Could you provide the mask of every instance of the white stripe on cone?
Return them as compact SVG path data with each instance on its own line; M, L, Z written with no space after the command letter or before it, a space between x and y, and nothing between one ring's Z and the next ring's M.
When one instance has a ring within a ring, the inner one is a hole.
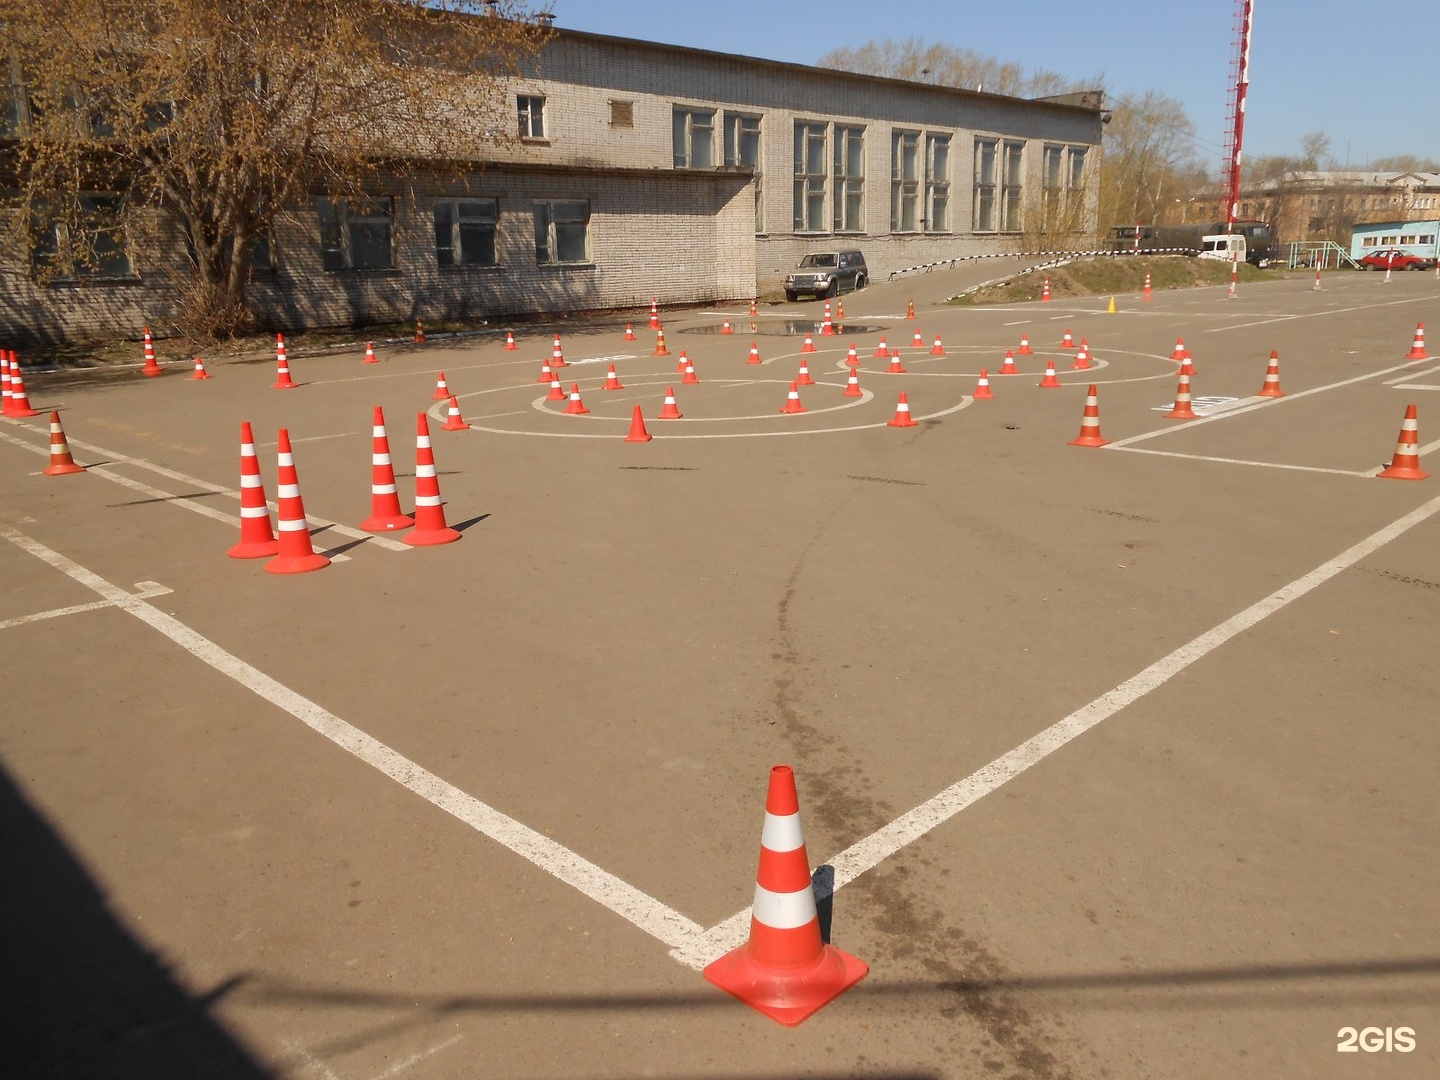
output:
M795 850L803 846L802 832L798 813L789 815L780 816L767 813L762 831L761 846L771 851L783 853Z
M755 920L772 929L785 930L795 929L809 925L817 916L813 887L809 884L803 889L790 893L774 893L757 884L755 890L752 913Z

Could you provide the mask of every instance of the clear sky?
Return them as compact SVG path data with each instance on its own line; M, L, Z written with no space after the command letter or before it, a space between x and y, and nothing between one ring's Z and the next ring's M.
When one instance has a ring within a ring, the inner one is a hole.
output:
M1102 73L1111 93L1157 89L1181 101L1198 128L1197 149L1218 167L1223 150L1238 6L1233 0L921 0L828 0L824 4L763 0L537 0L556 14L556 26L811 65L827 51L873 39L918 37L1077 77ZM1440 159L1440 0L1255 0L1244 150L1247 156L1298 153L1303 133L1327 132L1337 162L1362 167L1369 159L1404 154Z

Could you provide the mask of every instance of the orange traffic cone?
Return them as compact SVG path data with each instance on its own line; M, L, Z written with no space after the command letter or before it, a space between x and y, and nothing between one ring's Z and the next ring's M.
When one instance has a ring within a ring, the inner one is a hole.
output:
M1041 382L1038 385L1043 388L1057 388L1062 385L1057 378L1054 359L1047 360L1046 370Z
M890 354L886 339L882 336L873 355L876 358L888 358Z
M817 351L813 341L813 335L807 332L805 336L804 342L800 351L806 353Z
M1172 410L1162 415L1166 418L1179 419L1197 419L1197 414L1193 411L1191 393L1190 375L1182 371L1179 375L1176 398Z
M760 356L757 342L752 341L748 357L746 363L752 365L759 365L763 362Z
M1072 365L1072 370L1087 370L1092 367L1091 358L1088 352L1088 340L1082 337L1080 346L1075 359Z
M144 332L143 344L144 348L144 366L141 373L150 377L162 375L164 371L158 364L153 344L153 338L149 327L145 327Z
M796 381L797 386L806 386L815 385L815 380L811 377L807 363L802 359Z
M248 421L241 424L240 469L240 541L227 550L227 555L232 558L247 559L274 556L278 551L278 542L272 529L269 509L267 504L251 426Z
M1196 373L1192 360L1192 355L1187 347L1179 369L1177 374L1193 377Z
M699 380L692 362L687 360L685 364L685 369L681 384L690 385L699 384Z
M728 319L725 319L719 332L726 335L733 334L733 330Z
M1428 354L1425 347L1425 331L1423 322L1418 323L1410 352L1406 354L1405 359L1410 360L1428 359Z
M973 396L977 400L986 400L993 399L993 393L990 387L988 376L988 370L981 368L977 382L977 386Z
M301 495L288 429L281 428L278 434L277 505L278 549L276 555L266 563L264 569L269 573L288 574L313 571L329 566L331 559L314 551Z
M1042 302L1051 302L1052 300L1049 278L1045 278L1043 282L1041 298Z
M941 338L938 334L934 340L932 347L929 355L942 357L946 355Z
M659 356L668 356L669 352L666 345L663 327L656 327L657 337L657 343L654 351L652 355Z
M793 769L782 764L771 769L749 938L746 943L705 967L703 975L710 982L783 1025L794 1027L862 979L870 970L864 962L823 941L800 820Z
M572 384L567 405L561 412L567 415L584 415L591 412L584 404L577 384Z
M858 366L860 362L855 344L852 342L849 347L845 362L847 366L854 367Z
M556 377L547 358L542 361L542 367L540 375L536 379L536 384L543 384L548 386L554 382Z
M606 380L602 387L603 390L611 391L616 390L623 390L624 388L618 377L614 364L612 362L609 366Z
M684 418L678 409L674 393L673 387L667 387L662 409L657 418L663 420Z
M628 323L627 322L623 340L628 341L633 341L637 339L633 331L633 325Z
M449 527L446 522L426 414L421 411L417 421L417 452L415 478L415 528L404 538L403 543L413 546L432 546L458 541L462 535L459 531Z
M685 368L689 361L686 351L682 348L676 365L675 374L684 375Z
M1062 339L1060 344L1060 348L1065 349L1074 349L1075 345L1073 339L1070 329L1066 328L1063 333Z
M1178 338L1170 359L1177 362L1184 361L1189 355L1182 338Z
M908 399L905 392L900 392L899 399L895 416L888 422L887 426L896 427L902 427L917 426L917 422L911 417Z
M518 346L516 343L512 332L507 331L506 340L504 347L504 351L518 351Z
M456 396L449 396L447 418L441 429L447 431L470 430L470 425L463 420Z
M1011 351L1007 350L998 374L1002 375L1014 375L1019 374L1018 370L1014 362L1014 358Z
M645 428L642 409L640 405L634 405L630 430L626 437L625 441L634 443L649 442L653 438Z
M1407 407L1394 456L1390 465L1376 475L1379 477L1414 480L1425 479L1429 474L1421 470L1419 456L1417 407L1412 404Z
M792 381L788 390L785 405L779 410L781 414L799 414L807 411L800 400L797 382Z
M1256 396L1277 398L1284 396L1280 383L1278 367L1278 352L1272 349L1262 387Z
M544 400L548 401L567 400L567 396L564 391L558 375L552 372L551 381L548 394Z
M11 394L10 351L0 347L0 415L7 416L11 414Z
M1100 433L1097 387L1094 383L1088 387L1079 436L1075 439L1070 441L1069 445L1097 448L1108 444Z
M914 306L913 299L907 302L907 310L906 319L915 319L916 315Z
M42 471L44 475L53 476L81 473L85 469L74 462L60 420L58 411L51 411L50 416L50 464Z
M752 298L749 305L749 316L754 319L757 315L757 302L756 298Z
M843 299L837 297L836 306L836 320L843 323L845 317Z
M897 353L893 355L885 373L896 374L905 374L907 371L902 364Z
M658 330L661 326L658 315L658 299L652 297L652 305L650 310L649 323L649 329Z
M1033 355L1033 350L1028 339L1028 333L1022 332L1020 344L1016 351L1018 355Z
M202 358L196 355L194 363L194 370L191 376L192 380L208 380L214 377L207 372Z
M559 334L556 333L553 339L551 365L552 369L559 370L568 365L564 358Z
M277 334L276 352L277 358L277 380L272 389L285 389L296 388L297 384L293 380L290 372L283 334Z
M925 344L921 332L917 329L912 337L911 348L924 348Z
M9 350L9 398L4 402L3 415L15 418L26 418L39 415L39 410L34 409L29 400L17 351Z
M366 532L381 533L402 530L414 525L413 518L403 513L399 503L396 481L382 407L376 406L373 411L372 430L372 514L358 526Z
M450 393L446 379L445 373L442 371L437 374L436 386L432 396L432 400L444 400L450 397Z
M367 341L363 362L367 364L372 364L379 363L374 351L373 342Z
M426 338L424 327L423 320L417 318L414 339L414 343L426 343Z
M1151 272L1147 270L1146 272L1143 290L1143 301L1148 303L1151 299Z
M851 367L847 379L846 387L842 396L851 397L863 397L863 392L859 384L858 375L858 367Z

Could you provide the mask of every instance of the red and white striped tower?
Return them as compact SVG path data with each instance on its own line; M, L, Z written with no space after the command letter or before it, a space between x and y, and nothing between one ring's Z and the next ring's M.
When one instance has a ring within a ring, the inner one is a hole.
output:
M413 518L403 513L400 506L394 470L382 407L376 406L373 411L372 430L372 515L358 526L366 532L379 533L403 530L415 524Z
M1228 181L1227 234L1233 234L1238 216L1241 186L1243 136L1249 78L1250 47L1253 13L1253 0L1236 0L1238 10L1236 77L1232 107L1233 111L1231 132L1228 142ZM1237 295L1239 253L1232 246L1232 275L1227 296L1233 300Z
M299 485L288 429L281 428L278 438L277 503L278 552L264 567L267 572L279 574L291 574L318 570L329 565L331 560L313 549Z
M422 411L417 418L417 444L415 483L415 528L404 537L403 543L414 546L432 546L458 541L462 535L459 531L449 527L446 522L426 414Z
M982 368L978 377L976 389L972 396L977 400L988 400L993 399L993 392L991 389L988 376L988 369Z
M1378 477L1416 480L1425 479L1429 474L1420 469L1418 438L1418 418L1416 405L1408 405L1403 421L1396 450L1391 464L1377 475Z
M84 472L84 468L74 462L60 419L58 411L51 411L50 416L50 464L42 471L44 475L53 476L74 474Z
M1166 418L1179 419L1197 419L1197 414L1193 411L1192 402L1190 375L1182 372L1179 374L1176 397L1172 410L1162 415Z
M248 421L241 424L240 461L240 542L228 549L227 554L230 558L247 559L274 556L278 550L278 543L273 531L255 446L251 425Z
M34 409L29 400L17 351L9 350L10 397L5 403L4 415L14 418L26 418L39 415L39 410Z
M1277 398L1285 395L1280 386L1280 380L1278 366L1278 352L1272 349L1262 387L1256 396Z
M276 351L277 355L277 380L272 389L285 389L296 388L297 384L293 380L290 372L283 334L277 333Z
M867 975L867 964L823 941L809 865L802 833L793 769L782 764L771 769L748 942L705 967L704 978L785 1026L796 1026Z
M1069 445L1097 448L1108 444L1108 440L1104 439L1100 430L1097 388L1094 383L1088 387L1079 436L1075 439L1070 441Z

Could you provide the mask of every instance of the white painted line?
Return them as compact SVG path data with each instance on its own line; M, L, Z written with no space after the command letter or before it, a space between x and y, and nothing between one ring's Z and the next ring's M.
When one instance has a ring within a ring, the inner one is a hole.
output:
M1068 716L824 862L833 868L835 891L951 819L955 815L1108 718L1147 695L1219 647L1305 595L1440 511L1440 497L1436 497L1182 646ZM670 952L675 959L697 969L745 941L751 916L748 908Z
M302 438L291 438L291 444L320 441L355 436L363 433L357 432L347 432L328 435L314 436ZM256 443L257 447L273 448L279 444L275 441Z
M23 616L0 622L0 630L60 617L113 607L112 603L106 600L55 609ZM153 581L137 582L135 592L130 595L140 599L147 599L170 594L174 590Z
M1396 389L1404 390L1427 391L1431 391L1440 390L1440 385L1417 384L1405 383L1396 384L1392 383L1386 383Z
M1376 470L1362 472L1298 465L1251 460L1237 459L1215 456L1172 452L1129 446L1116 448L1128 452L1184 459L1318 473L1363 478L1373 478Z
M1188 429L1199 425L1248 413L1256 409L1272 407L1302 399L1306 397L1366 381L1401 370L1409 365L1402 364L1302 391L1287 393L1284 397L1263 399L1255 404L1236 408L1112 442L1106 449L1122 449L1131 444L1174 432Z
M1382 303L1358 305L1351 307L1282 315L1245 323L1240 323L1207 329L1201 332L1208 334L1281 322L1360 311L1368 311L1378 308L1422 302L1431 302L1433 298L1423 296L1410 299L1390 301Z
M446 1049L464 1039L463 1034L458 1034L437 1045L399 1062L372 1078L372 1080L388 1080L407 1071L420 1062Z
M1385 385L1394 385L1401 382L1406 379L1424 377L1440 372L1440 365L1419 371L1407 372L1391 380L1388 380Z
M293 717L394 781L604 906L668 946L677 947L701 933L701 926L546 836L478 800L220 647L187 625L16 530L0 524L0 535L161 633L206 664Z

